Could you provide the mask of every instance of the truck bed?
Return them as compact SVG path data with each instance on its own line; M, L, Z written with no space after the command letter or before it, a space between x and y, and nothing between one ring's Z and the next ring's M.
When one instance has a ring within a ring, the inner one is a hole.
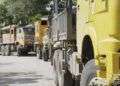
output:
M67 14L67 12L65 11L61 12L60 14L56 15L55 16L52 20L52 39L53 41L57 41L60 40L58 41L63 40L74 40L76 35L76 32L74 28L72 28L72 15Z
M2 43L5 44L11 44L15 43L15 40L14 35L8 34L3 34L2 39Z

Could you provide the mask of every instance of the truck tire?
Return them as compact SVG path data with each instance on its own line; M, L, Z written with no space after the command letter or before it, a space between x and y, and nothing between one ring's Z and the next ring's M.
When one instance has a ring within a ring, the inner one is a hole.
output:
M62 50L56 50L54 54L53 61L54 70L55 74L55 82L56 86L74 86L73 83L72 75L68 70L64 70L64 71L63 73L62 62L63 58L63 54Z
M42 51L39 49L37 49L37 55L38 59L42 59Z
M6 45L5 48L5 56L9 56L10 54L10 45Z
M61 84L59 81L60 76L57 75L57 73L55 73L54 78L54 82L56 86L74 86L74 80L72 79L72 75L68 73L71 73L69 71L65 73L61 78L63 80Z
M22 52L20 48L18 48L17 51L17 56L22 56Z
M5 46L3 44L1 47L1 52L2 56L5 56Z
M55 63L53 64L54 82L55 83L55 86L59 86L59 84L58 84L58 75L57 75L56 66ZM53 61L54 62L54 61Z
M21 55L27 56L28 55L28 51L26 50L22 51L21 49Z
M80 86L89 86L90 81L95 77L96 77L96 73L97 67L95 64L95 60L94 59L89 61L88 61L85 66L83 70L81 75Z
M49 54L48 50L46 50L43 52L44 56L43 54L43 59L44 61L48 61Z
M55 50L53 59L53 63L54 65L53 66L55 74L55 81L54 79L56 86L63 86L64 76L63 78L62 73L60 76L60 71L61 71L60 67L61 69L60 65L61 67L60 62L60 57L59 59L60 50Z

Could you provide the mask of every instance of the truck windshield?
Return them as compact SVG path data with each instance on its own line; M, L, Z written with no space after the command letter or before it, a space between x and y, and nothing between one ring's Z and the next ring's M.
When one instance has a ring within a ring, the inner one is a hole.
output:
M8 29L3 30L1 32L2 34L6 34L10 33L10 30Z
M25 34L33 35L34 33L34 28L23 28Z
M42 20L44 21L41 21L41 25L47 25L47 21L46 20Z

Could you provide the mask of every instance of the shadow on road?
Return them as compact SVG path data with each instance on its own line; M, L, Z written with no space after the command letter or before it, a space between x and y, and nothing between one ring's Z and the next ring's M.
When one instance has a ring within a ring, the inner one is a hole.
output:
M0 66L9 65L15 64L13 63L0 63Z
M54 79L47 77L42 76L44 75L39 75L33 72L29 73L26 73L23 72L19 73L0 73L0 86L7 86L11 84L31 84L39 82L37 81L43 79L44 80L48 80L46 81L51 80L52 80Z
M26 55L18 56L19 57L35 57L37 55L35 54L30 54Z
M25 84L29 83L27 84L37 83L37 80L41 78L43 76L41 75L37 75L34 73L0 73L0 86L6 86L10 84Z
M0 86L8 86L10 84L28 84L37 83L37 80L41 78L43 76L41 75L37 75L34 73L0 73Z
M36 53L34 52L30 52L30 53L23 55L17 57L24 57L22 56L27 57L31 57L36 56ZM12 52L10 56L17 56L17 52Z

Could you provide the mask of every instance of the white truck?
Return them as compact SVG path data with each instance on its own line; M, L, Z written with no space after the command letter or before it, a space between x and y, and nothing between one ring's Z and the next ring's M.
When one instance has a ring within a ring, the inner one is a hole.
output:
M3 27L1 30L2 39L1 48L1 52L3 56L6 55L4 56L8 56L12 54L12 52L17 52L18 57L19 56L22 55L26 55L29 53L27 52L34 51L34 33L35 35L34 30L34 26L32 25L28 25L21 27L19 27L15 25L8 25L10 26Z

